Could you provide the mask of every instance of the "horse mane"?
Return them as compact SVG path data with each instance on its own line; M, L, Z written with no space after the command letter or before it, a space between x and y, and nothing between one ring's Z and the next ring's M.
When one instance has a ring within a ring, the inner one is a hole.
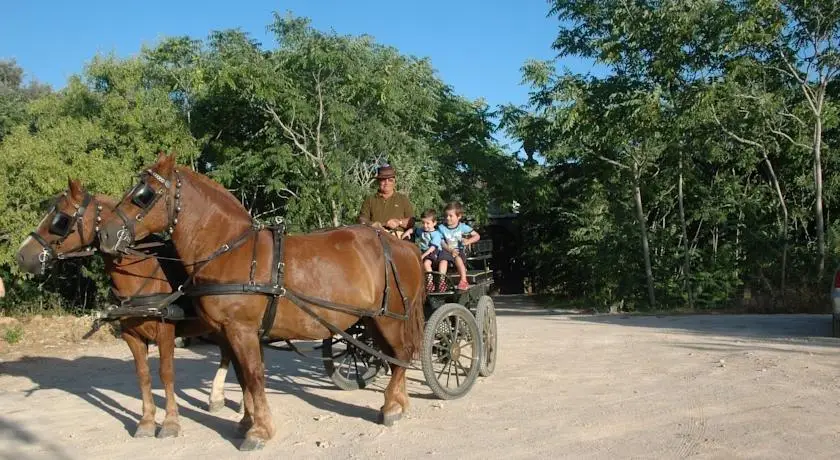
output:
M251 215L239 199L217 182L211 179L205 175L188 168L177 168L176 170L181 174L187 175L192 180L204 186L215 196L211 197L211 201L218 204L227 205L243 214L244 219L251 220ZM207 192L208 190L201 190Z
M117 200L107 195L101 194L93 194L93 199L98 203L103 206L103 211L107 210L110 214L114 208L117 204Z

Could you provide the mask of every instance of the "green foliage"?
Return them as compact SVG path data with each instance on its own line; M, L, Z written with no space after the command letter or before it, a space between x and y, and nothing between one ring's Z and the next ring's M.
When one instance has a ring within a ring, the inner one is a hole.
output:
M4 340L9 344L13 345L19 342L23 338L24 332L23 326L20 324L16 324L12 326L5 329L3 335Z
M42 203L66 188L67 177L79 178L89 190L114 196L124 192L141 166L150 163L158 150L178 151L178 159L221 182L239 197L257 219L284 215L291 231L300 232L322 227L354 223L363 198L374 191L374 172L379 163L390 162L398 169L398 189L408 194L416 209L442 206L448 199L464 200L470 218L484 222L490 198L505 203L518 198L520 168L515 160L501 151L493 139L493 114L484 102L459 97L437 76L430 62L382 45L366 36L345 36L313 30L306 18L275 15L269 27L276 40L269 50L239 30L212 31L205 41L189 37L169 37L129 59L95 55L80 75L72 77L63 91L14 100L16 113L0 110L0 134L9 133L0 143L0 273L12 287L8 303L22 309L62 300L70 311L97 307L108 292L99 259L61 263L46 279L32 279L19 273L13 257L19 243L37 224L46 210ZM0 65L0 76L20 87L20 68Z
M836 224L832 219L838 198L837 160L837 86L840 19L833 3L790 1L642 1L636 2L551 0L551 13L562 21L554 46L561 57L575 55L592 59L610 69L606 76L596 77L556 71L557 62L527 62L523 68L523 79L532 86L530 105L502 109L502 127L521 141L529 159L539 155L547 159L529 186L540 191L522 201L524 225L539 241L527 250L525 265L535 268L531 276L540 289L608 304L621 301L633 308L649 306L644 284L652 279L657 300L673 307L692 302L698 308L716 308L740 299L742 289L764 293L779 306L794 303L798 292L825 290L821 273L816 273L819 222L815 217L814 141L820 137L829 253L837 261ZM637 186L644 212L640 215L634 207L633 191ZM642 255L650 256L651 272L646 276ZM645 250L639 223L644 227L649 248ZM824 128L820 136L814 136L817 121ZM682 181L682 213L678 189Z

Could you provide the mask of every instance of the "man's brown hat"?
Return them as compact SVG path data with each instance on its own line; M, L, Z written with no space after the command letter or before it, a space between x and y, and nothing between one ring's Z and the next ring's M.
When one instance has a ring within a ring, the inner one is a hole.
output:
M395 170L389 163L377 168L377 174L375 178L378 180L382 179L395 178L396 174Z

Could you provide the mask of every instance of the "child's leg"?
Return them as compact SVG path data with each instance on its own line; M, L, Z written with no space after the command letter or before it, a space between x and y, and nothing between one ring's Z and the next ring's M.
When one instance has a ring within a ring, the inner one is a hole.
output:
M431 272L432 270L432 260L428 258L424 259L424 268L426 272Z
M439 265L438 270L441 273L445 275L447 271L448 267L448 261L444 259L439 261Z
M459 274L461 282L466 282L467 279L466 268L464 261L460 255L457 257L455 257L455 264Z

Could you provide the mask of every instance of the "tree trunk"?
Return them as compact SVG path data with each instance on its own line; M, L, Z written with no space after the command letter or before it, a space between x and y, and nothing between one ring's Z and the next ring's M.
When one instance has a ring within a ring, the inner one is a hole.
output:
M641 199L640 182L638 164L634 164L633 172L634 178L634 193L637 215L637 219L639 223L645 268L650 306L656 308L654 285L651 262L646 220Z
M333 226L337 228L338 227L340 226L340 212L336 203L334 199L330 199L330 203L332 212L332 220Z
M788 210L780 186L779 182L771 162L766 152L762 148L763 158L767 167L783 213L783 221L781 231L781 236L783 240L783 248L780 285L783 305L785 303L786 283L786 272L788 245L788 223L789 219Z
M681 151L680 155L679 166L678 199L679 203L679 210L682 228L684 245L684 288L687 293L689 306L690 310L694 308L693 294L693 290L690 278L690 246L687 229L687 225L685 217L683 183L684 185L683 170L683 160Z
M826 248L825 244L823 208L823 186L821 160L821 145L822 125L821 114L817 114L815 121L814 136L813 143L815 192L816 196L815 205L816 228L819 256L818 274L816 279L821 279L823 275L825 268Z

